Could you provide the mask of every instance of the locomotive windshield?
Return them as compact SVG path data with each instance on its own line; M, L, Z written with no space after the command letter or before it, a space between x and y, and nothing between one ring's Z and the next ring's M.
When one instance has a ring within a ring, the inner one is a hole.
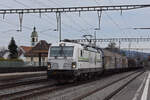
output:
M53 46L52 48L51 46L50 53L50 57L72 57L73 55L73 51L74 47L72 46Z

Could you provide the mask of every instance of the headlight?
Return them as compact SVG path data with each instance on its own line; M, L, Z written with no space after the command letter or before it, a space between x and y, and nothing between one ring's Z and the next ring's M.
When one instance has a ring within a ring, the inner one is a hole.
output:
M51 67L51 63L48 63L48 69L52 68Z
M76 68L76 62L72 62L72 68Z
M76 65L72 65L72 68L76 68Z

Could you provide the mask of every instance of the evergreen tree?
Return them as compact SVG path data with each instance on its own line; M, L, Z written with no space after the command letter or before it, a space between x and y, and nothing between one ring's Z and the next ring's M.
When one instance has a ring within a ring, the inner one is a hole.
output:
M18 58L18 53L17 48L18 48L13 37L12 36L10 43L8 47L10 53L9 56L10 59L14 59Z

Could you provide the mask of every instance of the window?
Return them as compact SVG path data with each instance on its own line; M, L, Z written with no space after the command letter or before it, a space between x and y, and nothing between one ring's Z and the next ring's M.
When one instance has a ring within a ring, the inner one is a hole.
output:
M74 47L72 46L53 46L52 48L51 46L50 52L50 56L53 57L72 57L73 55L73 51Z
M81 49L80 51L80 55L82 58L83 54L83 51Z
M32 42L36 41L34 40L36 39L32 38Z

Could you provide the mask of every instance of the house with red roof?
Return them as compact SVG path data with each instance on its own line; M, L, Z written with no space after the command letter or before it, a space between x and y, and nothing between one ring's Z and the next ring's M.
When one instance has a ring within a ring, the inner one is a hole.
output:
M19 59L21 59L26 62L26 60L25 53L29 52L32 48L31 46L20 46L18 49L18 53Z
M25 54L26 60L27 62L31 62L32 65L37 66L43 66L47 65L48 57L48 52L49 48L51 45L52 44L48 44L45 40L40 40L38 43L27 52Z
M47 65L48 57L48 53L49 47L52 45L48 43L44 40L42 40L38 41L38 35L36 31L36 29L34 26L33 31L31 34L31 46L20 46L19 49L19 58L23 60L28 63L30 64L28 65L39 66L43 66Z

